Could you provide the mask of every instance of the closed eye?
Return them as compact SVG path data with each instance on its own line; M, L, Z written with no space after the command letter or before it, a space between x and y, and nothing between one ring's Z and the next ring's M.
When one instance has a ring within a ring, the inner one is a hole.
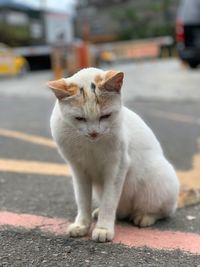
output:
M82 117L76 117L74 118L78 121L86 122L86 118Z
M109 118L111 115L111 113L103 115L100 117L100 120L103 120Z

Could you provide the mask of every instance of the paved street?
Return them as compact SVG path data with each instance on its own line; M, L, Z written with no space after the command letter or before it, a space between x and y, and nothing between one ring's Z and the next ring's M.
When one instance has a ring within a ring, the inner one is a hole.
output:
M126 222L117 222L115 243L105 244L98 244L86 239L73 239L66 236L66 227L76 214L76 210L69 170L58 154L50 136L49 119L54 102L54 98L45 86L46 81L53 78L50 72L42 72L30 74L22 79L18 78L4 79L0 80L0 266L35 267L48 266L46 267L67 266L73 267L84 266L99 267L107 266L112 267L119 266L123 267L142 266L196 266L200 267L200 205L192 206L178 210L174 218L158 222L155 226L147 229L139 229ZM200 177L200 69L193 71L186 69L176 60L168 60L112 66L125 72L124 95L125 102L128 107L139 113L156 134L162 145L168 159L175 165L177 172L181 176Z

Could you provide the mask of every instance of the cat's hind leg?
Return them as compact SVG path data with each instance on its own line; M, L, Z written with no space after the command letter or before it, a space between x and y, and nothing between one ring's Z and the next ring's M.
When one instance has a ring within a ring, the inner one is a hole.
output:
M99 219L98 218L99 210L99 208L97 208L93 210L92 214L92 218L95 220Z
M136 226L143 227L147 227L152 225L159 219L158 216L151 214L146 214L144 215L138 215L134 217L133 221Z
M134 193L133 210L132 212L134 224L140 227L145 227L153 225L157 220L164 218L171 217L174 213L176 209L177 199L179 191L179 183L174 169L170 163L163 157L159 157L153 158L154 154L151 157L146 159L144 167L145 171L139 169L137 178L138 182Z

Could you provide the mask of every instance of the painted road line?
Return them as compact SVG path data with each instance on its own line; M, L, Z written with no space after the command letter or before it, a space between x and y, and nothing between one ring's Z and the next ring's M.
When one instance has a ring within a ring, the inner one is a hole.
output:
M196 254L200 254L200 235L193 233L187 233L176 231L162 231L149 228L144 229L140 229L131 225L124 225L116 224L116 235L113 243L122 244L126 245L130 247L142 247L146 246L153 249L162 249L169 250L180 249L180 250ZM20 214L4 211L0 211L0 228L4 229L8 226L18 228L24 228L27 230L31 230L36 229L45 232L57 235L66 235L66 231L68 226L70 222L68 220L59 218L50 218L42 216L33 215L27 214Z
M11 138L15 138L24 141L36 144L50 147L55 148L56 146L52 139L39 136L35 135L33 135L17 131L9 130L0 128L0 136L8 137Z
M42 162L18 160L0 159L0 171L4 171L18 173L29 173L47 175L56 175L54 176L63 175L70 175L69 167L64 164L58 164L47 162ZM200 154L196 154L193 158L193 169L186 171L177 171L177 174L181 182L181 186L182 190L178 202L180 207L188 206L189 205L200 202L199 190L195 192L193 189L200 189ZM32 135L27 134L20 132L3 129L0 128L0 135L13 138L17 138L24 141L31 142L36 144L43 145L55 148L55 143L50 139L43 137ZM181 115L183 114L161 112L155 111L155 114L159 114L159 116L167 115L168 118L178 120L185 123L187 122L192 123L198 122L194 117ZM198 146L200 146L200 138L197 139ZM188 192L188 194L185 193Z
M59 164L48 162L27 161L23 160L18 160L4 159L0 158L0 171L6 172L21 173L27 173L40 175L63 176L71 176L70 167L66 164ZM181 186L181 190L178 201L178 207L183 207L188 206L192 204L196 204L200 202L200 169L195 169L185 172L178 172L177 174L180 180Z
M199 188L200 190L200 170L197 170L193 169L195 170L185 171L179 171L177 172L177 176L178 176L182 186L186 188L186 187L189 188L194 188L198 189Z
M2 159L1 157L0 162L0 171L6 172L23 173L39 174L44 175L48 175L63 176L70 175L70 172L69 167L65 164L59 164L48 162L27 161L23 160L18 160Z
M51 218L47 217L28 214L20 214L4 211L0 211L0 228L7 226L12 226L18 228L24 228L28 230L36 229L40 229L42 231L49 232L57 235L61 234L65 234L69 223L66 219L56 218Z
M8 159L0 158L0 171L6 172L21 173L25 173L38 174L47 175L62 176L71 175L69 165L65 164L61 164L49 162L45 162L31 161L20 160ZM194 188L200 188L200 169L198 165L198 168L187 171L179 171L178 170L177 175L180 179L181 183L183 187Z
M164 231L156 230L149 228L144 229L144 228L140 229L132 226L117 225L116 230L116 236L113 243L121 243L131 247L142 247L146 246L150 248L157 249L161 249L170 250L179 249L188 252L196 254L200 254L200 235L193 233L186 233L178 231Z
M180 171L182 170L177 171L177 175L179 178L183 187L192 188L200 188L200 153L199 153L195 155L194 154L192 161L192 169L191 169L187 171ZM199 142L200 144L200 138L197 139L197 145L199 149L200 147Z

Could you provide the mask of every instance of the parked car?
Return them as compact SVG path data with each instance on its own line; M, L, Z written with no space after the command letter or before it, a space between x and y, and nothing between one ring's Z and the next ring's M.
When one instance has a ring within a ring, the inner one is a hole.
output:
M0 43L0 75L21 75L27 72L29 68L26 60L24 57L16 55L11 48L10 48L4 44Z
M176 24L176 35L177 47L180 58L188 63L191 68L196 68L200 63L200 0L182 0L179 7Z

